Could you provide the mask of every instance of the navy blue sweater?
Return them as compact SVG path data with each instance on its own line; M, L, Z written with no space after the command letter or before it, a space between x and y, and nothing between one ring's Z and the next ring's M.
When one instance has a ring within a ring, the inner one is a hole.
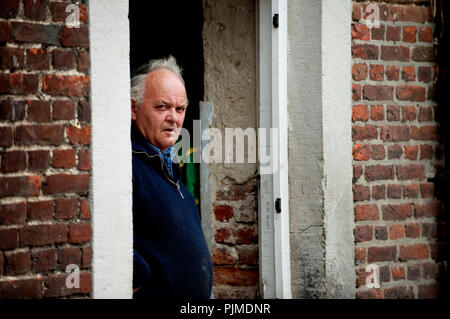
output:
M212 268L211 257L202 230L199 214L194 199L180 179L180 170L178 164L172 163L174 178L170 177L160 157L134 125L132 125L131 134L132 145L133 193L134 264L133 283L134 288L141 287L134 295L135 299L155 297L167 297L201 299L210 298L212 285Z

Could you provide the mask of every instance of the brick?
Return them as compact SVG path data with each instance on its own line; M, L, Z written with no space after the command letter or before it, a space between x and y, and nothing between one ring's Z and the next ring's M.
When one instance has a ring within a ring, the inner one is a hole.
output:
M362 121L366 122L368 120L369 116L369 114L368 109L366 105L354 105L352 111L352 121L354 122L358 121Z
M351 35L352 33L352 39L365 40L370 40L370 30L367 26L360 24L352 24Z
M412 204L385 204L387 205L382 205L383 219L383 220L387 221L388 220L404 220L408 217L412 217Z
M386 68L386 76L387 80L392 81L398 81L399 79L399 67L397 66L391 66L387 65Z
M393 21L393 13L391 9L387 4L381 3L371 3L375 5L379 8L379 17L380 21ZM376 12L372 9L369 9L368 6L369 2L368 4L367 2L362 4L364 19L369 19L370 14Z
M26 61L28 70L49 70L50 68L50 59L49 55L46 50L47 49L41 49L31 48L26 50L27 57Z
M382 226L375 226L374 229L374 235L377 240L387 240L388 238L388 232L386 227Z
M361 7L360 5L356 3L352 3L352 19L353 21L357 21L361 19Z
M371 80L376 81L383 81L384 79L384 66L382 65L375 65L371 64L370 67L369 73L370 77Z
M75 150L71 149L65 149L63 150L53 150L52 165L53 167L58 168L70 168L75 166Z
M0 18L4 18L6 19L13 18L18 14L20 1L18 0L2 0L2 4L0 8Z
M353 159L356 161L366 161L370 159L370 145L355 144L353 147Z
M439 284L435 283L431 284L423 284L418 286L418 298L423 299L435 299L440 297L440 293Z
M424 87L409 85L398 85L396 88L396 96L398 100L406 101L415 101L422 102L426 100L426 95L425 97L426 90Z
M417 159L418 151L418 145L407 145L405 146L404 147L405 159L415 160Z
M78 105L78 107L77 112L79 121L84 122L91 122L91 112L90 103L87 101L80 101Z
M432 28L430 27L423 27L425 28L420 28L419 31L418 35L419 41L424 42L432 42L433 36Z
M420 164L411 164L407 165L398 165L397 168L397 178L400 180L406 180L417 179L421 180L425 178L424 167L424 165Z
M249 196L254 196L254 193L255 189L253 184L247 183L248 184L243 184L241 185L237 184L233 184L229 186L225 189L218 191L216 195L216 200L244 200Z
M67 7L69 4L65 2L51 2L50 5L50 9L52 20L52 21L57 22L65 22L68 16L71 12L66 12ZM88 18L87 8L85 5L81 4L77 4L79 8L80 18L80 22L87 22Z
M362 167L359 165L354 165L353 168L353 183L357 181L362 174Z
M235 238L235 243L240 244L253 244L258 243L258 239L256 230L254 227L244 226L243 227L235 228L233 230L233 234Z
M32 20L41 21L45 21L47 18L47 1L43 0L24 0L24 15L27 19Z
M411 185L403 185L403 198L418 198L419 189L419 185L417 184L413 184Z
M2 152L1 155L1 172L4 173L11 173L21 171L26 169L26 153L23 151L11 151L7 152Z
M400 119L400 106L396 105L388 105L386 109L387 119L389 121L399 121Z
M432 17L431 7L420 6L402 5L395 5L391 7L393 11L396 16L396 21L415 22L420 23L431 22L433 18Z
M31 262L31 256L29 250L24 251L12 252L4 252L5 264L5 270L4 274L7 276L15 276L23 274L30 270Z
M36 94L38 87L38 75L34 74L10 73L8 74L0 74L0 93L6 93L19 95Z
M408 62L410 59L410 52L408 47L402 46L386 46L382 45L381 48L381 52L380 57L382 60L391 61L397 61Z
M417 140L439 140L438 128L435 126L419 126L421 127L412 126L411 129L411 138Z
M36 151L28 151L29 170L34 171L45 170L49 168L50 156L50 152L46 150L40 150Z
M66 132L71 144L77 145L81 144L82 145L87 145L90 143L91 127L87 125L80 128L78 128L75 126L70 126L66 127Z
M417 111L415 107L413 106L402 106L402 122L410 121L414 121L416 118Z
M214 248L211 256L213 264L216 265L231 265L236 263L236 259L235 255L234 248L227 246L223 246L219 247Z
M92 248L90 247L83 247L82 250L82 266L83 268L90 267L92 262Z
M386 32L386 40L389 41L400 41L401 37L401 27L399 26L388 26Z
M409 127L405 125L397 126L386 125L382 125L381 128L380 134L380 138L385 142L390 142L409 141L410 137L410 129Z
M430 107L420 107L419 109L419 113L418 120L419 122L432 121L432 108Z
M90 213L89 202L86 198L82 198L81 200L80 198L80 217L83 219L89 219L90 217Z
M355 264L364 264L365 262L366 253L365 248L361 247L356 247L355 250Z
M4 43L9 41L10 39L10 26L8 21L0 21L0 43Z
M353 185L353 199L356 203L356 201L361 201L370 200L370 188L366 186L359 185L355 185L354 187Z
M434 85L431 85L429 86L428 87L427 99L430 100L434 100L432 101L436 100L437 96L436 98L436 86Z
M75 174L54 174L46 177L43 188L43 193L46 194L76 193L83 193L87 192L90 180L90 176L87 174L73 175Z
M365 177L367 181L387 180L395 178L394 177L394 166L392 165L369 165L371 166L366 166L365 171Z
M56 268L57 260L57 256L56 249L52 248L50 249L45 249L37 251L35 251L32 255L32 264L31 269L32 267L33 272L40 273L42 273L54 270Z
M259 276L258 275L258 270L254 269L241 269L230 267L215 267L213 270L214 274L213 275L213 284L216 285L242 286L253 286L258 285Z
M21 202L17 203L3 204L0 209L0 220L2 225L18 224L22 224L25 223L27 214L27 207L25 202Z
M371 158L374 160L380 160L384 159L385 155L385 152L384 145L378 144L374 145L371 145Z
M405 237L405 233L404 226L400 224L394 224L390 226L389 227L389 239L394 240L399 238L403 238Z
M378 131L376 126L371 125L367 125L365 126L353 126L352 129L352 140L355 141L359 141L377 139L378 137Z
M421 197L424 198L432 198L434 195L434 183L422 183L424 184L420 184L420 189Z
M415 207L414 205L415 211L414 215L416 218L420 218L424 217L427 218L440 216L443 212L442 203L437 201L426 204L415 204Z
M63 140L63 129L62 125L22 125L16 127L15 142L18 145L23 145L27 146L34 145L58 145L62 144Z
M224 227L216 229L214 237L216 242L221 243L232 243L231 237L231 233L230 229L226 227Z
M401 286L402 287L398 287L388 288L384 289L384 298L387 299L413 299L414 297L414 293L412 288L411 287L407 287Z
M435 223L423 223L422 226L422 237L424 237L430 239L437 238L437 224Z
M89 77L87 76L49 75L42 75L42 89L44 93L52 95L75 96L89 96Z
M63 270L64 272L67 266L67 265L71 264L80 265L81 263L81 252L80 248L76 247L69 247L65 248L60 248L58 251L58 259L59 269Z
M370 107L370 118L374 121L380 121L384 119L384 109L382 105L375 105Z
M438 269L436 264L432 263L426 263L422 264L423 275L423 279L434 279L434 280L438 279L437 274L438 276Z
M356 288L358 288L365 285L366 284L366 280L369 274L365 270L365 268L358 268L360 269L356 269Z
M426 66L419 66L418 69L418 80L426 83L431 82L432 76L431 72L431 68Z
M23 120L25 116L25 105L26 105L25 101L17 101L9 99L1 101L0 102L0 119L2 120L13 121L11 122Z
M407 266L407 279L410 280L416 280L420 278L421 266L420 264L413 264Z
M383 25L378 26L380 27L372 27L371 30L371 34L372 40L384 40L385 30L385 26Z
M53 120L71 120L75 118L75 110L76 106L75 102L71 101L54 101L53 104Z
M413 245L404 246L400 246L399 249L399 261L418 260L428 259L429 258L429 254L428 245L424 244L411 244Z
M19 230L19 244L21 247L26 246L42 246L49 245L57 243L63 243L67 241L67 226L64 224L52 224L50 225L27 225Z
M49 101L31 100L29 101L28 102L28 111L27 120L30 122L50 122L51 120L51 112L50 103Z
M89 294L92 290L92 277L91 273L85 272L80 272L80 288L68 288L66 284L66 280L69 274L65 274L51 275L46 278L44 283L46 288L47 288L44 293L44 296L48 298L69 296L75 294Z
M378 289L372 288L372 289L360 291L356 291L355 295L356 299L382 299L382 293L380 289Z
M402 79L406 81L415 81L416 75L415 69L414 66L404 66L402 69Z
M214 211L215 219L222 222L227 221L233 217L234 215L233 209L231 206L225 205L216 205L218 206L214 206Z
M360 58L365 60L369 60L378 59L379 53L379 51L378 46L374 45L366 44L353 44L352 47L352 57L355 58Z
M55 218L58 219L71 219L77 216L78 210L77 212L77 208L78 200L75 198L57 198L59 199L55 199Z
M372 240L372 233L373 227L371 226L356 226L354 230L355 243L356 242L361 242L368 241Z
M361 85L353 84L352 85L352 99L353 101L357 101L361 100Z
M386 261L396 261L396 247L394 246L390 246L386 247L369 247L368 250L368 263Z
M405 42L412 43L416 42L417 34L417 27L413 26L404 26L403 29L403 41Z
M16 42L25 43L34 43L41 44L54 45L58 46L61 32L61 26L55 25L34 24L30 23L20 22L11 22L11 30L12 28L11 36Z
M78 169L84 171L89 171L91 168L90 151L88 150L82 150L78 151Z
M367 65L363 63L359 64L354 64L352 67L352 76L353 80L358 81L365 80L367 77Z
M54 211L54 203L51 199L46 201L42 201L28 202L27 205L27 218L30 220L37 220L46 221L52 219L52 218Z
M9 69L10 71L14 71L18 69L22 69L24 65L24 50L19 48L12 48L2 47L4 48L0 48L0 68L3 69Z
M27 176L3 177L1 180L1 185L3 192L3 196L32 196L39 195L41 186L41 180L39 176L35 175L31 175Z
M398 145L390 145L392 146L388 146L388 159L397 159L401 158L401 157L403 153L402 147Z
M402 196L402 186L400 185L389 184L387 188L387 194L388 198L395 199L400 199Z
M28 278L30 279L8 280L4 281L0 281L0 299L23 299L25 298L42 299L43 295L43 282L42 278Z
M375 200L385 199L386 188L385 185L374 185L376 186L372 186L372 199Z
M74 56L72 50L68 49L69 50L63 49L56 49L52 51L52 58L53 68L55 69L62 70L66 70L73 69L75 64L75 61Z
M89 52L84 51L80 51L78 56L77 59L77 70L80 72L87 72L89 69Z
M69 227L68 242L71 243L82 243L89 242L91 238L91 233L92 231L90 222L88 222L82 221L82 222L70 224Z
M405 270L405 268L403 267L391 267L391 271L393 280L396 281L404 279L406 279Z
M238 256L239 264L256 265L258 264L258 260L259 250L257 245L243 245L238 247Z
M5 229L0 229L0 249L3 250L9 250L17 248L18 244L18 233L17 229L12 228L9 228Z
M71 28L65 27L62 29L61 36L61 44L65 47L77 47L88 48L89 46L89 35L88 28L86 27L81 26L80 28Z
M417 62L434 62L436 59L435 48L431 46L416 46L412 51L412 59Z
M392 86L380 85L364 85L363 88L363 98L367 100L374 101L390 100L391 101L393 100L394 94L393 96L394 89Z

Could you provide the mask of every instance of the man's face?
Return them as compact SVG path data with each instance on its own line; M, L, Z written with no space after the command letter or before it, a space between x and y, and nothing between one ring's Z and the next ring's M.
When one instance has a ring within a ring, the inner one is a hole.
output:
M165 69L158 69L148 74L146 79L144 97L142 103L138 106L132 99L132 120L135 120L137 127L143 136L155 146L164 150L174 145L177 140L184 121L187 103L186 91L184 86L178 77L170 71Z

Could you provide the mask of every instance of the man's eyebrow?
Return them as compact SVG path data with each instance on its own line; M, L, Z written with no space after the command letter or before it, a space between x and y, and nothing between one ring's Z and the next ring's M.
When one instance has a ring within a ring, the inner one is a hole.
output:
M165 100L156 100L155 103L157 105L169 105L170 107L171 103ZM188 105L187 101L186 103L179 105L175 106L178 107L180 106L187 107L187 103Z

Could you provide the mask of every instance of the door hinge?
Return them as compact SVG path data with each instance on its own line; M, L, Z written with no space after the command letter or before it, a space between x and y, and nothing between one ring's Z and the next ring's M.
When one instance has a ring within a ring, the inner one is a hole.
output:
M279 14L277 13L275 13L273 17L273 26L276 28L280 27L279 26Z
M281 213L281 199L279 198L277 198L275 202L275 209L277 213Z

